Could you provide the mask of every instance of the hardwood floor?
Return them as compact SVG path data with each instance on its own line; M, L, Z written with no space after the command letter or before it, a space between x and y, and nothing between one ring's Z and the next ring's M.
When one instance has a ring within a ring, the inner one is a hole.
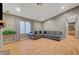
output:
M10 54L13 55L62 55L63 54L68 55L73 54L71 55L79 54L79 40L78 39L74 39L76 38L72 35L70 35L65 39L60 40L62 41L56 41L44 38L36 39L38 40L33 40L26 38L25 40L17 41L17 42L4 45L4 49L8 49Z

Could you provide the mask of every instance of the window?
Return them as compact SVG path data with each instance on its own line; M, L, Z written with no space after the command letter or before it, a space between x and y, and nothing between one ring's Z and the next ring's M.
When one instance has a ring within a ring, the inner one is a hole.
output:
M20 22L20 33L26 33L27 34L31 32L31 22L21 21Z
M31 22L26 22L26 33L30 33L31 31Z
M20 21L20 33L25 33L25 22L24 21Z

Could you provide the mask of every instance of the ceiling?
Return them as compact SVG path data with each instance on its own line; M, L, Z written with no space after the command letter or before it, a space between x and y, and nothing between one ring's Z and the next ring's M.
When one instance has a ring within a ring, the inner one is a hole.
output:
M37 3L39 4L35 3L3 3L3 12L6 13L6 11L10 11L8 12L7 13L19 16L31 19L43 22L44 21L50 18L51 17L53 17L66 11L70 9L79 5L79 3Z

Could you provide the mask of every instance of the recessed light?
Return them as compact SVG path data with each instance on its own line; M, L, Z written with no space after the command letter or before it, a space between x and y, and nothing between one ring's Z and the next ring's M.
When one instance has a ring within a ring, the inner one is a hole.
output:
M66 7L63 6L59 9L63 9L62 10Z
M46 18L42 18L40 19L44 19Z
M20 12L21 11L19 7L18 8L17 6L16 11Z

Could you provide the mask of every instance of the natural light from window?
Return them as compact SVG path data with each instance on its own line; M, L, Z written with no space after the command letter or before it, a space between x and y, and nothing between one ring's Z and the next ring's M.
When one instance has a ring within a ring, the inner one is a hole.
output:
M26 33L27 34L31 32L31 22L21 21L20 22L20 32L21 34Z

